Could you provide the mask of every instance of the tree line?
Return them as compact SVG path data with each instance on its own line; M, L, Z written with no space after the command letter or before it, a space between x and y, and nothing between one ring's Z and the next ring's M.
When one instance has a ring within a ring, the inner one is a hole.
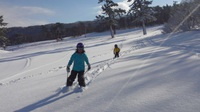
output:
M1 46L6 43L8 45L13 45L32 42L55 39L56 41L60 41L63 37L67 37L71 36L74 37L83 35L86 37L86 33L97 32L101 32L105 31L110 30L112 39L116 33L116 29L121 29L132 28L142 26L144 36L147 32L145 26L160 24L165 24L163 31L167 33L173 31L174 29L186 15L190 15L181 25L180 29L191 29L199 25L199 5L199 0L194 0L194 2L187 2L179 4L175 3L171 6L168 5L164 6L157 6L151 7L152 1L146 0L127 0L133 3L130 5L130 9L127 13L124 9L117 8L118 4L113 2L112 0L98 0L98 4L102 4L102 15L97 15L95 21L81 21L69 24L59 23L50 24L25 27L20 27L6 28L4 27L8 24L3 22L3 16L0 16L0 44ZM193 9L194 5L196 8L195 12Z

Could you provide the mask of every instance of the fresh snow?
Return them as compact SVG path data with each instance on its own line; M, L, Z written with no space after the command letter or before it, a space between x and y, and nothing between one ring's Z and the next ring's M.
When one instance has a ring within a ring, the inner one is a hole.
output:
M75 38L66 37L64 41L58 42L53 40L13 46L9 46L6 51L0 50L0 108L0 112L86 112L200 112L200 105L200 35L200 31L193 31L171 34L162 34L161 31L162 26L156 26L147 28L148 34L143 36L142 30L138 28L137 29L119 30L115 38L111 39L109 32L87 34L86 39L84 36ZM66 80L66 65L70 57L75 52L75 47L78 42L84 42L86 53L91 64L92 69L85 74L87 89L82 92L75 89L66 92L63 90ZM121 49L120 57L114 60L113 50L114 44L118 44Z

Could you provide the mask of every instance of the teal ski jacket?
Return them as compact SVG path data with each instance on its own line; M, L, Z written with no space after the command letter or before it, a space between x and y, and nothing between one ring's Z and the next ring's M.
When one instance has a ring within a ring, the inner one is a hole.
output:
M75 52L71 57L69 61L67 66L70 67L72 64L73 62L73 66L72 70L77 71L85 71L85 63L84 63L85 61L87 65L90 66L90 63L89 63L87 55L84 53L79 53Z

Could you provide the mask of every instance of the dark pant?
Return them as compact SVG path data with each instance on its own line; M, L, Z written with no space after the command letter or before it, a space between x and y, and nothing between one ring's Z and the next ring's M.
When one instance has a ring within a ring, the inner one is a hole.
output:
M79 84L81 87L85 87L86 86L84 78L84 71L76 71L72 70L71 73L72 74L68 77L67 82L67 86L72 86L73 83L77 75L78 75L78 80Z
M119 52L116 52L115 55L114 59L115 58L119 57Z

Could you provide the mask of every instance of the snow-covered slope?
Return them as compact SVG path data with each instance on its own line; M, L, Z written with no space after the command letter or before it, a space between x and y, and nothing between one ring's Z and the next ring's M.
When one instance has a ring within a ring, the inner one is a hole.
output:
M67 112L152 112L199 112L200 96L200 37L200 31L195 31L172 34L161 34L162 25L148 28L148 35L143 36L140 28L138 29L120 30L114 39L110 38L109 32L101 33L95 33L87 34L87 38L83 37L73 38L65 38L63 42L47 41L8 47L9 51L0 51L0 108L0 112ZM78 42L83 42L85 45L85 49L92 67L92 69L85 74L86 82L88 87L86 91L82 92L75 90L64 92L62 88L65 84L67 74L65 68L70 57L75 50L75 47ZM113 59L113 51L114 44L118 44L121 49L120 58L116 59Z

